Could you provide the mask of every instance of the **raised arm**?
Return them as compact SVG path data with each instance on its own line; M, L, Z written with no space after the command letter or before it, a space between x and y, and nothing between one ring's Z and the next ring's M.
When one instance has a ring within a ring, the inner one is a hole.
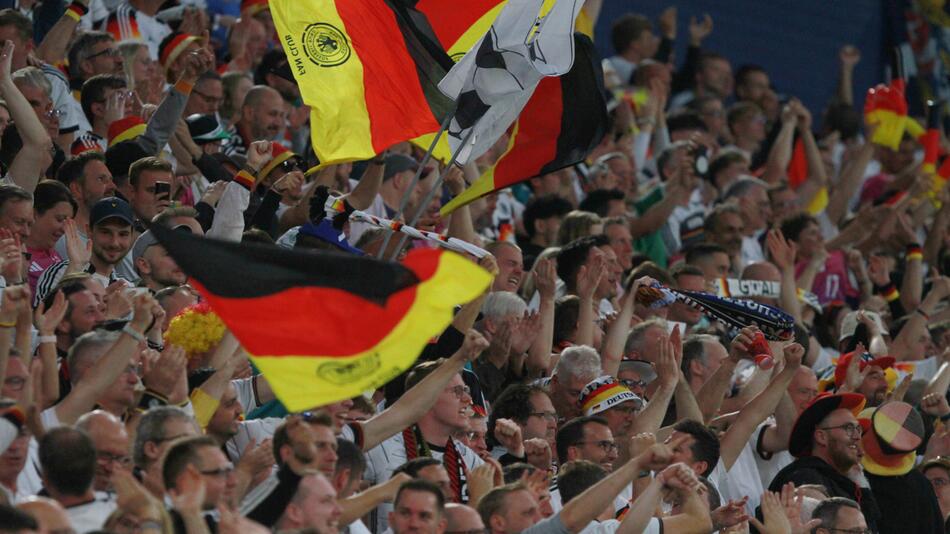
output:
M854 46L849 44L842 47L839 52L840 67L836 97L840 103L846 104L850 106L854 105L853 84L853 72L856 65L861 59L860 51Z
M804 348L796 342L784 348L785 368L769 383L768 387L740 410L739 415L721 439L720 446L720 457L727 472L731 468L754 431L770 414L774 413L788 386L801 364L804 353ZM754 330L746 327L732 343L739 349L748 350Z
M471 211L468 205L464 205L453 211L449 218L449 224L447 235L458 238L481 247L482 241L474 228L471 215ZM456 197L464 192L466 181L472 182L478 179L478 171L473 160L466 164L464 169L453 168L449 170L444 180L452 195Z
M8 174L16 184L31 192L35 189L36 184L52 160L53 143L47 131L29 102L14 84L11 75L11 63L14 47L12 42L6 40L0 53L0 95L5 100L12 119L23 142L23 147L17 154L10 166Z
M38 356L42 362L43 372L42 386L43 390L41 398L51 404L60 398L60 387L57 361L56 338L55 328L64 318L68 308L66 298L60 290L55 297L48 311L43 303L34 311L34 323L39 337ZM39 406L41 410L49 406Z
M786 175L786 170L791 159L794 137L798 119L796 104L800 105L797 100L793 100L782 109L781 116L781 128L769 151L762 179L771 184L776 183Z
M576 339L574 344L593 346L593 332L595 316L593 295L606 271L606 264L602 257L596 257L589 266L585 265L580 268L577 274L577 293L580 299Z
M667 340L660 340L656 361L656 370L658 387L644 409L635 418L631 431L633 435L645 433L657 433L668 410L669 404L680 380L680 370L674 356L672 344Z
M338 502L343 510L337 524L348 525L370 512L380 504L393 500L400 486L412 479L407 473L399 473L387 481L369 488Z
M542 259L536 263L534 270L534 280L539 293L539 308L540 326L538 334L529 348L526 364L530 376L547 375L551 365L551 356L553 347L555 299L556 269L554 259Z
M76 383L66 398L55 407L57 417L61 423L67 425L72 424L83 414L92 409L100 395L124 373L129 361L138 349L139 340L124 331L105 354L99 358L93 366L87 370L83 379ZM135 297L133 319L126 326L144 338L146 330L152 321L154 310L161 307L151 295L146 294Z
M381 154L372 159L357 184L347 196L347 200L351 206L357 210L366 210L371 206L377 195L383 181L385 166L385 154Z
M413 424L432 407L445 386L462 368L465 364L475 359L488 345L487 340L475 330L469 330L466 334L462 347L434 371L412 388L408 390L390 407L363 423L363 450L368 450L388 438Z
M56 23L50 28L34 51L35 55L44 62L51 64L56 64L66 58L69 46L79 24L81 16L85 14L70 5ZM76 0L79 4L85 7L85 11L88 12L89 0Z
M825 213L832 224L838 225L848 212L850 201L861 184L867 167L873 156L875 151L874 145L868 140L860 148L851 161L846 164L842 170L837 183L829 197L829 201ZM865 128L869 140L876 126L869 126Z

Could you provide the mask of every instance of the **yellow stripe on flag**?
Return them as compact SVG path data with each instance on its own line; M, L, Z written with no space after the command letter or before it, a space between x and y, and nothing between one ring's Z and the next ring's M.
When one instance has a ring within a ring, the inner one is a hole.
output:
M452 321L454 304L470 302L488 288L492 276L476 264L455 253L445 252L440 256L438 269L431 278L417 287L414 301L402 320L374 347L362 353L345 357L251 355L251 359L268 380L276 395L290 412L299 412L355 396L362 392L380 387L411 366L431 338L440 334ZM315 377L330 387L314 388Z
M297 81L304 102L311 107L311 124L313 148L323 166L330 164L375 157L370 128L370 119L365 100L363 66L337 10L335 0L271 0L270 7L280 41L290 62L290 67ZM322 52L321 47L332 52Z
M514 148L518 132L520 122L517 120L511 130L508 140L508 145L505 151L492 166L485 171L478 179L461 194L454 198L440 209L440 215L445 216L449 214L453 211L491 192L495 189L494 176L495 167L498 161L503 160L508 153Z

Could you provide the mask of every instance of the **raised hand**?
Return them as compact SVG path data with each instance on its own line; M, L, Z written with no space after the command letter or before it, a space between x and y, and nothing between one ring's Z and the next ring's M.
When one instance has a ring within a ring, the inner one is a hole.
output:
M710 512L713 523L714 529L721 531L749 520L749 516L745 511L745 506L748 501L748 495L739 500L731 500L718 508Z
M205 191L200 200L201 201L213 207L215 207L226 189L228 182L222 181L218 181L211 184Z
M65 316L68 306L63 292L58 290L52 304L48 310L45 307L45 303L41 302L34 313L34 325L39 333L39 335L54 335L56 328Z
M205 498L206 488L204 480L197 468L192 465L188 465L183 473L178 477L176 488L169 489L168 493L171 499L173 508L178 511L183 515L200 515L202 512Z
M555 295L556 281L556 264L553 259L548 258L537 261L534 270L534 282L541 299L553 299Z
M7 323L15 323L21 311L30 305L30 291L28 286L21 285L7 287L3 289L2 304L0 304L0 321Z
M669 339L664 336L658 341L658 350L655 368L657 375L657 379L660 386L668 389L676 386L680 377L680 366L676 359L673 344Z
M905 396L909 389L914 377L913 371L903 377L903 378L894 389L886 394L886 401L892 401L903 402Z
M676 6L669 6L662 11L658 20L658 24L661 34L666 38L672 40L676 39L677 21L677 17L678 11Z
M852 45L848 44L841 47L839 51L839 60L843 68L853 69L857 63L861 60L861 54L859 49Z
M845 381L839 389L844 392L854 392L858 391L866 376L873 368L867 365L863 371L860 368L861 357L866 350L863 344L859 342L847 367Z
M870 279L877 286L885 286L890 283L890 272L887 264L887 260L885 257L877 255L871 255L869 258L868 267L867 271Z
M271 439L264 439L258 444L253 442L246 448L245 453L241 456L236 469L245 473L252 482L252 486L259 482L269 474L271 468L275 462L273 451L273 443Z
M532 313L526 311L525 316L514 321L511 330L511 354L519 355L528 351L540 332L541 320L540 314L536 312Z
M664 486L679 492L688 491L698 491L702 485L696 476L695 472L683 463L675 463L667 467L657 474L657 478Z
M552 451L550 445L546 440L539 438L531 438L523 442L524 448L525 459L527 463L541 470L547 471L551 468L553 459Z
M689 27L690 43L694 46L699 46L705 38L706 38L713 32L713 20L707 12L700 21L695 17L691 17L689 23Z
M9 40L5 40L2 47L0 50L0 81L5 80L11 80L11 72L12 58L15 46L13 42Z
M923 396L920 405L921 411L935 418L940 418L949 414L950 414L950 406L945 396L939 393L933 393Z
M797 248L793 242L786 240L780 229L773 229L768 232L766 239L770 257L773 263L782 270L793 269L794 267Z
M738 335L733 339L730 345L730 357L737 361L741 359L751 359L750 349L757 332L758 328L753 326L749 326L742 329Z
M155 315L155 308L161 307L151 294L144 293L135 297L133 304L133 318L129 325L141 333L144 333L150 325Z
M496 420L494 431L494 438L515 457L524 457L524 448L521 427L512 420L503 418Z
M806 522L802 522L802 507L804 498L804 494L797 494L794 483L788 482L782 488L780 498L783 507L791 529L791 534L809 534L816 527L820 525L821 520L813 519Z
M761 505L764 522L760 522L755 518L749 518L753 525L763 534L787 534L791 532L791 526L786 515L779 496L775 493L767 491L762 494Z
M471 501L477 502L495 486L495 479L496 467L490 463L484 463L470 471L467 480Z
M582 300L593 298L594 293L599 285L601 280L606 272L606 264L603 256L596 256L589 264L581 266L577 275L577 281L576 286L578 295Z
M786 369L796 370L801 366L805 351L802 345L795 343L791 343L783 348Z
M489 344L488 340L480 333L474 329L469 329L465 335L462 346L459 350L458 353L465 357L467 361L474 361L484 350L488 348Z
M251 143L247 151L247 164L256 176L260 171L272 158L271 141L259 140Z
M72 266L84 266L90 262L92 251L92 240L88 239L84 242L79 232L78 226L74 219L69 218L64 224L64 229L66 240L67 259Z
M144 352L149 354L142 360L146 363L143 375L143 382L147 388L160 394L169 399L182 378L187 366L187 359L184 349L175 345L168 345L162 353L149 349Z

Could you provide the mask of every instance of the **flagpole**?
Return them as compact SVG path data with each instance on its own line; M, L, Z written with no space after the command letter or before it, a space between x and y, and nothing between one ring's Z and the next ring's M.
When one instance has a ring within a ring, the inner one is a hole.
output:
M474 126L469 129L459 147L455 150L446 166L440 174L430 190L426 196L422 201L418 209L412 219L406 223L410 226L414 226L418 220L428 207L435 195L440 189L445 177L455 163L458 156L468 143L474 133L475 129ZM388 259L393 260L398 256L399 251L404 246L408 236L404 233L400 238L398 245L395 249L393 255ZM385 251L385 243L383 249Z
M407 206L412 192L419 182L425 166L429 161L436 146L442 134L446 131L449 126L451 121L455 114L455 108L446 117L441 124L414 175L409 187L403 195L397 211L392 218L397 219L401 217ZM392 237L393 233L388 233L385 238L381 248L377 254L377 259L382 259L386 249Z

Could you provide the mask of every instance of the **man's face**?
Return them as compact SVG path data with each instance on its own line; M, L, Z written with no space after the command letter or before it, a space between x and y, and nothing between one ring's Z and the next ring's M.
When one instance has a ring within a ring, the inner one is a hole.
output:
M437 465L429 465L419 470L417 478L423 479L433 483L439 487L443 494L446 502L454 502L454 493L452 492L450 479L447 471L443 465L439 464Z
M818 382L815 373L811 369L806 366L801 366L794 376L787 389L788 394L796 408L799 415L818 394Z
M97 43L93 45L87 58L83 63L81 68L85 79L87 79L94 75L105 74L123 75L123 60L121 55L117 49L114 41L110 40Z
M100 403L104 406L116 406L124 408L130 408L135 405L136 395L136 388L139 384L142 371L140 357L133 357L119 378L108 387L100 398Z
M43 88L38 87L24 83L19 83L17 87L30 104L39 120L46 129L48 134L54 139L58 136L59 126L59 119L58 114L54 112L53 103L48 94Z
M612 432L617 438L626 438L630 437L633 423L636 419L637 411L637 404L633 401L626 401L597 414L607 421Z
M731 67L728 61L721 59L710 59L702 63L701 68L701 82L704 88L720 98L725 98L731 94L733 86L733 80Z
M673 449L672 463L683 463L690 467L698 477L708 467L705 461L697 461L694 456L693 452L691 448L695 442L695 438L688 436L683 442ZM670 443L684 434L674 430L665 442Z
M552 380L549 393L552 401L558 405L557 412L558 416L567 419L580 415L581 408L579 398L583 389L594 377L563 377L556 374Z
M634 368L629 367L627 368L622 368L618 373L617 378L627 386L634 393L642 399L646 397L646 385L642 377Z
M19 401L23 393L24 388L27 382L30 378L29 370L20 358L9 358L3 385L0 393L3 397Z
M29 237L32 226L34 222L34 214L32 203L27 200L10 200L4 204L0 212L0 228L8 230L20 238L22 243Z
M462 440L465 445L474 450L477 454L482 455L488 453L487 436L487 419L483 417L470 416L468 430L465 434L465 439Z
M207 427L207 433L224 440L229 439L238 433L240 419L243 413L243 408L238 400L235 388L229 383L218 408L215 412Z
M767 122L767 116L760 111L756 111L747 113L734 122L733 127L737 138L744 141L749 141L757 143L765 139L766 135L765 126Z
M804 256L809 257L816 255L820 249L824 246L824 241L818 224L809 222L799 234L797 243L799 252Z
M879 406L884 402L886 397L888 386L884 370L875 366L869 371L864 380L857 391L866 397L868 406Z
M713 183L720 192L723 192L742 175L750 174L749 164L745 160L731 163L722 170L713 176Z
M833 530L833 532L864 532L868 527L862 512L858 509L847 506L843 506L838 509L834 524L830 529L826 528L826 530Z
M740 198L740 204L747 223L745 231L765 229L771 220L772 216L771 206L766 189L760 186L754 186L748 191L746 195Z
M524 424L522 435L525 440L536 438L543 439L553 446L555 439L557 428L557 413L549 397L542 393L535 393L530 397L531 413Z
M656 364L656 355L658 354L659 344L665 335L664 328L654 325L647 328L643 336L643 345L640 352L627 356L636 359L641 359Z
M492 291L500 291L517 292L524 275L523 257L522 252L519 248L507 245L499 247L496 251L496 259L499 271L492 286Z
M258 106L254 108L245 108L244 111L249 112L250 118L252 122L248 125L254 140L272 140L276 138L282 130L285 124L285 116L283 99L275 92L269 92L260 99Z
M11 63L11 72L27 66L27 57L34 47L32 40L24 40L21 36L17 28L11 25L0 26L0 42L10 40L15 46Z
M744 226L742 219L738 214L732 213L722 213L717 219L713 234L710 236L710 240L726 249L730 256L735 256L739 254L741 249Z
M729 255L723 252L713 252L695 260L693 264L703 271L705 279L710 281L728 277L730 272L730 260Z
M773 193L770 200L773 220L777 221L781 221L797 212L799 208L798 203L798 196L796 192L791 189L787 188Z
M707 100L699 111L700 117L706 126L709 134L717 138L723 132L725 125L725 112L721 100Z
M883 147L879 150L878 157L884 171L890 174L896 174L910 165L914 162L914 155L917 147L915 142L910 139L903 139L900 144L898 150Z
M605 227L604 233L607 237L621 267L625 271L632 268L633 240L632 236L626 225L614 224Z
M146 455L150 462L156 462L161 459L172 443L178 439L198 435L195 425L190 421L174 418L166 420L163 424L162 433L158 440L149 443L154 444L154 448L147 444L145 449Z
M401 493L393 511L389 513L388 522L394 534L441 534L445 531L446 521L438 509L438 502L436 496L431 493L424 491L406 490Z
M321 407L321 409L329 415L334 425L334 432L339 433L340 429L349 421L349 412L354 404L352 399L346 399L342 401Z
M184 284L187 280L185 273L180 269L175 261L162 245L157 244L147 248L142 257L146 266L143 270L141 266L139 266L143 276L147 276L155 285L162 288Z
M102 100L97 104L101 104L97 108L99 109L98 114L105 117L106 103L111 101L116 98L117 93L124 93L124 97L118 97L120 98L124 98L124 110L123 114L127 116L133 114L133 102L130 91L125 86L120 88L109 88L104 91Z
M313 438L313 442L316 452L311 466L315 468L328 477L332 477L335 471L337 459L337 443L335 435L332 429L326 426L315 424L311 424Z
M28 457L29 444L31 439L31 433L25 428L11 443L9 447L0 455L0 482L15 482L18 476L24 468Z
M606 261L606 272L604 277L602 277L595 296L601 298L612 298L617 295L617 291L618 285L623 274L623 269L613 248L609 244L598 248L603 254Z
M92 160L84 166L82 177L78 180L79 194L79 198L87 210L91 209L94 204L102 198L114 196L116 189L111 173L103 161L96 160Z
M127 469L131 467L131 458L129 454L129 437L123 425L118 422L100 422L94 426L88 433L93 442L97 457L94 487L95 491L110 491L112 487L111 478L116 469Z
M950 474L945 468L938 466L933 466L924 471L924 475L930 482L936 495L941 508L946 516L946 512L950 510Z
M493 515L490 519L489 527L493 533L506 534L517 534L529 528L541 520L541 513L537 502L533 495L527 490L520 490L509 493L505 502L503 512Z
M440 394L437 402L430 411L438 422L454 431L464 430L467 426L467 422L472 399L467 387L459 374L455 374Z
M132 244L132 226L123 221L113 217L100 222L92 228L92 253L102 262L109 265L117 265L128 252Z
M833 467L840 473L846 473L859 462L862 455L861 436L861 428L855 416L848 409L838 409L827 416L817 427L815 434L823 434L824 443ZM853 429L849 435L847 430L848 424Z
M617 458L617 448L611 429L607 426L595 423L585 424L583 442L568 449L574 451L574 456L571 460L581 459L600 464L608 472L612 471L614 462Z
M691 327L696 324L702 319L702 312L684 303L677 301L670 306L670 319L684 323ZM676 278L677 289L702 292L706 291L706 283L704 277L690 274L682 274Z
M68 314L58 329L58 333L67 335L70 339L74 339L92 330L105 319L104 310L97 298L90 290L82 290L68 296L69 308Z
M169 206L170 202L169 193L156 194L156 182L173 183L174 178L171 173L159 170L146 170L141 172L136 186L131 189L130 202L137 217L145 221L150 221L156 215Z
M766 73L759 71L754 71L745 76L742 85L737 88L737 92L740 99L757 103L761 101L770 87L770 80Z
M337 500L337 494L332 485L325 477L305 476L301 482L298 491L305 491L307 496L303 503L299 505L302 515L303 527L315 529L318 534L329 534L338 532L338 520L343 512Z
M199 449L198 454L199 458L198 467L205 484L205 493L204 510L216 508L220 502L231 502L236 483L233 466L220 448L207 446Z
M728 353L725 347L719 342L704 342L704 351L706 356L706 360L703 366L702 378L704 382L710 378L720 367L723 361L728 357Z
M196 84L189 97L186 107L184 115L188 116L192 114L214 114L218 112L220 106L223 102L224 96L223 86L221 80L205 79Z

